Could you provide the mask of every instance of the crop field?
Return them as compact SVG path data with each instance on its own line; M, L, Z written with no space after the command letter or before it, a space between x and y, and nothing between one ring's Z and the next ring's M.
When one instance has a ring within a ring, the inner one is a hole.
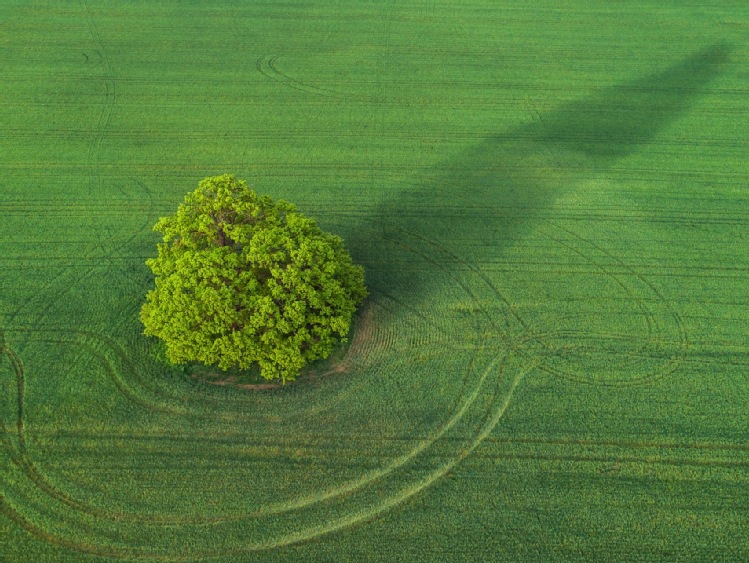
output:
M489 560L749 560L749 2L456 1L364 2L0 2L0 561ZM258 192L291 201L324 228L343 237L355 262L364 265L369 293L346 345L291 384L263 389L204 379L159 361L157 342L142 335L138 312L154 280L144 262L155 254L158 235L150 229L207 176L225 173L247 180Z

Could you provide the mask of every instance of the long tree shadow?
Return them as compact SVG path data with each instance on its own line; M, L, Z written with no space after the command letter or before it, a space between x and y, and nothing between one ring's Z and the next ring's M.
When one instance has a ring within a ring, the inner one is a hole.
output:
M676 119L703 95L710 82L718 75L730 52L728 45L719 44L706 47L667 69L631 82L607 88L588 98L566 104L547 114L535 114L533 122L512 131L487 138L476 147L441 165L436 176L417 187L405 190L371 209L367 223L354 226L345 236L356 260L367 265L368 284L373 292L392 292L395 287L416 296L425 293L435 278L435 272L425 272L409 266L386 240L397 240L405 231L417 234L409 241L435 241L458 256L463 256L461 248L467 241L493 245L495 252L522 237L539 213L549 208L580 176L609 169L617 161L651 142L663 128ZM423 242L423 253L429 253L428 242Z

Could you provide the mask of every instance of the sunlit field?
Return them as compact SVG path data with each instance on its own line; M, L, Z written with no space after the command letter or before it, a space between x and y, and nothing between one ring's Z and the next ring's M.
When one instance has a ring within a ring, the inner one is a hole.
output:
M0 507L0 561L477 560L748 560L749 544L749 4L641 2L263 2L29 3L0 1ZM260 193L287 200L344 240L355 262L364 266L369 293L345 345L290 384L269 388L217 382L162 363L156 340L143 336L138 312L154 280L144 261L156 253L155 221L173 210L201 179L225 172L246 180Z

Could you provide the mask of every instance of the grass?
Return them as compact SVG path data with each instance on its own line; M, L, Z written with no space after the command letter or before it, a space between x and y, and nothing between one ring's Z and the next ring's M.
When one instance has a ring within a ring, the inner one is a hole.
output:
M0 129L2 133L0 207L0 433L0 560L283 560L372 559L399 560L749 559L749 367L746 328L749 324L749 182L748 9L736 2L687 5L652 2L610 4L572 0L562 3L427 2L163 3L1 4L0 9ZM260 192L287 199L345 239L355 261L364 265L371 295L359 314L348 348L308 377L276 390L210 385L157 362L156 343L142 336L137 313L152 280L143 262L156 251L152 226L206 176L227 172L248 180Z

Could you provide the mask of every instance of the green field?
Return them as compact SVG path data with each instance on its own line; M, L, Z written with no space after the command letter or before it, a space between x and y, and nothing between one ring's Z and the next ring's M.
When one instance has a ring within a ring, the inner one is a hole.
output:
M742 2L471 1L453 2L0 2L0 436L0 561L137 560L158 561L329 560L748 560L749 542L749 4ZM346 348L284 388L258 390L208 384L158 362L156 342L143 336L137 312L154 280L145 264L159 238L150 228L204 178L224 172L246 179L258 192L289 200L345 241L356 263L364 265L370 296L360 310Z

